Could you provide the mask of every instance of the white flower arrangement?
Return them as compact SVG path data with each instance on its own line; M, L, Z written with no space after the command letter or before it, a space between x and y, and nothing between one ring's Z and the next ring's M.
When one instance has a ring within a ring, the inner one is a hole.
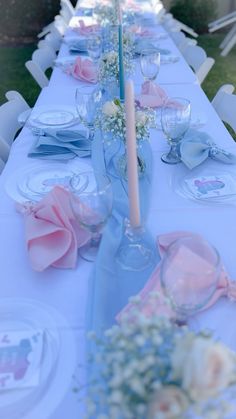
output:
M118 81L119 77L119 56L117 52L113 51L108 51L110 52L106 52L101 56L99 68L99 79L104 82L109 81L115 80ZM133 66L131 61L124 53L124 70L128 73L132 71Z
M153 316L149 319L139 312L137 299L137 307L132 314L132 318L124 317L119 325L113 327L104 333L104 337L97 339L95 335L93 336L96 352L92 359L96 369L95 380L89 395L88 412L93 412L92 416L86 418L119 419L181 419L197 417L208 419L220 419L225 418L231 407L225 395L227 389L227 397L235 397L236 370L235 372L236 355L220 342L215 342L209 334L203 332L196 335L185 327L179 328L164 317Z
M126 128L125 115L125 108L123 103L121 103L119 99L113 99L115 100L105 102L102 108L102 112L98 117L97 123L105 133L109 133L114 138L119 138L125 141ZM153 124L154 120L154 114L152 110L135 110L136 126L136 137L137 141L149 138L149 127Z
M109 24L110 25L116 25L118 21L117 7L114 7L114 4L105 5L103 4L99 4L95 6L94 11L94 15L96 15L96 18L98 22L105 26L105 25Z

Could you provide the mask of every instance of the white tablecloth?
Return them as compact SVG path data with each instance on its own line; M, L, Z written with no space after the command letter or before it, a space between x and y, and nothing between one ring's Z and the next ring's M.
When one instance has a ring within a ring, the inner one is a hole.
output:
M87 303L87 290L88 278L91 272L92 265L79 258L77 267L73 270L62 270L51 268L41 273L34 272L30 267L24 237L24 222L22 216L16 212L14 203L7 195L4 188L4 184L13 171L31 162L27 155L34 137L28 128L24 128L12 147L9 160L0 178L0 256L1 298L9 297L28 298L45 303L54 307L66 318L75 336L78 355L78 363L83 360L83 355L85 310ZM236 278L235 248L236 228L236 205L227 206L217 205L212 206L200 205L194 202L183 198L174 192L172 185L173 180L185 172L182 164L170 166L161 162L161 154L169 148L161 131L156 129L151 131L151 142L154 160L154 172L152 190L152 199L147 224L155 237L159 234L177 230L187 230L202 234L219 250L226 267L232 278ZM180 61L175 64L163 66L158 77L158 81L170 96L179 96L189 98L195 113L200 112L206 119L206 123L201 129L209 133L216 143L229 150L236 152L236 147L231 137L220 120L200 87L196 83L196 78L181 56ZM197 317L197 327L205 326L213 329L216 335L223 339L227 344L236 349L236 334L230 320L236 318L236 305L222 298L215 306ZM55 68L48 87L42 90L36 105L53 105L58 104L73 105L75 89L80 83L64 73L59 68ZM54 413L48 411L47 402L45 402L45 417L39 416L35 413L26 419L63 419L67 417L71 419L78 419L82 418L77 396L73 393L73 380L61 401L57 403ZM175 53L180 55L170 38L165 41L161 41L161 47L170 49ZM142 80L138 68L134 79L138 86ZM65 55L67 46L63 45L60 55ZM64 164L80 164L79 159ZM222 168L222 164L214 163L215 169ZM64 364L66 370L67 359Z

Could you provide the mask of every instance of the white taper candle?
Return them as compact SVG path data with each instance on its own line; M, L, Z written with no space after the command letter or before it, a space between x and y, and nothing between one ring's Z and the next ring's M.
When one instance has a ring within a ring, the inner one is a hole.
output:
M134 93L134 89L132 80L128 80L125 85L125 101L126 123L126 138L127 160L128 184L129 209L130 211L130 223L132 227L136 227L140 226L140 215L139 194L138 171L137 159L136 136L135 112Z

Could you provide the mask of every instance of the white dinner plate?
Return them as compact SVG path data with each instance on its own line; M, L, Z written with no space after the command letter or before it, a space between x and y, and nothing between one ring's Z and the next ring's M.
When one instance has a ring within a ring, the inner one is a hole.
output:
M175 193L186 199L194 201L199 204L208 205L212 205L221 204L225 205L230 204L236 204L236 175L233 169L228 165L223 165L222 168L213 160L209 158L206 162L202 164L190 171L186 168L180 175L174 175L170 180L171 186Z
M9 298L0 300L0 314L1 320L0 331L5 333L15 331L33 333L38 330L42 330L44 334L43 348L41 362L39 366L40 377L38 385L30 388L22 388L5 391L0 391L0 418L16 419L49 418L51 414L63 397L65 393L69 388L72 376L76 367L76 353L74 336L65 319L54 309L37 301L22 299ZM66 359L66 368L64 368L64 364ZM62 333L66 330L66 336Z
M73 176L82 172L91 170L91 166L83 160L79 160L73 166L66 165L62 163L49 164L47 163L43 164L39 162L25 166L12 173L7 179L5 185L5 189L7 193L15 202L23 204L27 201L36 202L40 201L40 199L48 193L57 185L64 187L66 189L70 190L70 181Z
M36 127L43 128L56 126L54 127L58 128L62 128L71 126L79 122L79 117L75 107L71 106L63 106L56 105L50 106L36 106L32 111L30 116L27 121L27 125L30 127Z

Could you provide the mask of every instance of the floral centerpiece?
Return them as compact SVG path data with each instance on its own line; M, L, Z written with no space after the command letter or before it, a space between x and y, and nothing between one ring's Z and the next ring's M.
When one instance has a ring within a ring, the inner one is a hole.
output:
M118 82L119 78L119 59L118 52L112 51L110 51L105 53L101 56L99 70L99 78L101 82L113 81L114 80ZM130 59L125 55L124 56L124 68L127 73L131 72L133 67L133 65Z
M116 25L118 21L117 9L112 3L110 4L105 5L103 4L99 4L95 6L93 14L96 15L96 20L104 26L108 24L111 25Z
M118 99L113 99L115 100L105 102L102 108L102 111L97 120L97 125L101 125L103 132L111 134L112 138L118 138L125 141L126 128L125 117L125 108L124 104ZM135 114L136 122L136 137L137 141L149 138L149 130L150 126L154 123L155 119L154 114L152 110L136 110Z
M164 317L157 317L147 318L137 310L133 315L131 322L129 318L124 318L121 323L105 332L104 337L98 339L93 335L96 348L92 363L96 368L96 372L91 390L89 394L88 413L88 418L115 419L180 419L189 418L222 419L230 409L230 404L225 401L225 390L230 393L231 398L235 392L234 385L236 378L235 368L236 360L236 355L220 342L215 342L209 334L205 333L194 334L186 328L179 328Z

